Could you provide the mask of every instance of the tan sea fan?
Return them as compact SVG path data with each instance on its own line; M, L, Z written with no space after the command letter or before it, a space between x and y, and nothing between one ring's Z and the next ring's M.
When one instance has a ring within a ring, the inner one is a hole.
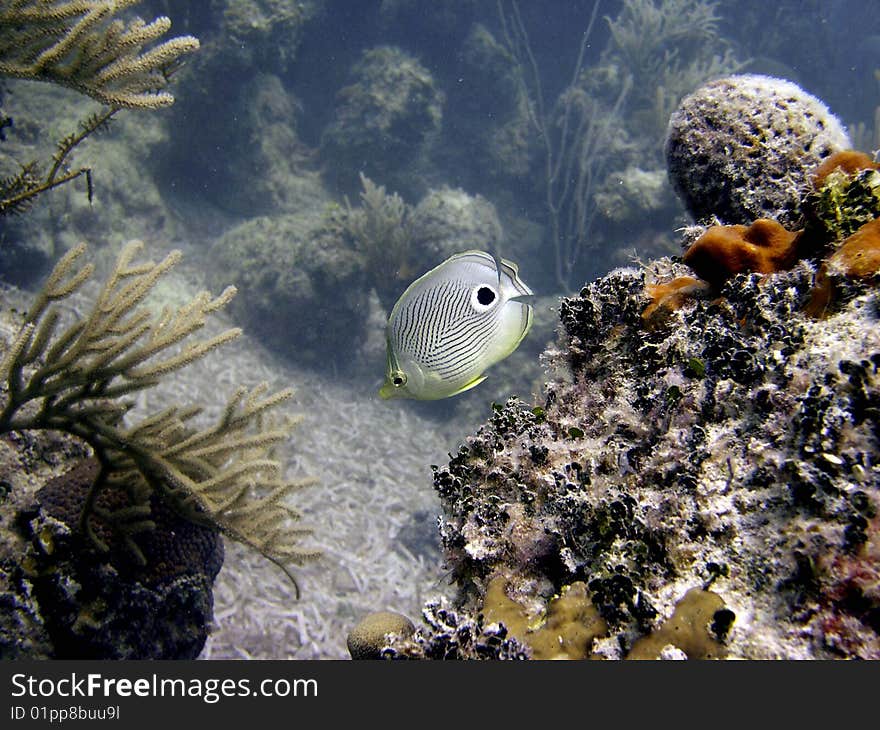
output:
M1 0L0 5L0 75L51 82L72 88L112 107L155 108L170 105L174 100L171 94L162 90L182 56L198 49L199 41L191 36L174 37L149 48L170 29L171 20L163 15L148 23L140 18L123 20L116 17L123 10L137 4L141 0Z
M61 314L54 304L71 296L93 275L93 265L76 265L85 251L84 243L69 251L55 266L5 352L0 352L0 433L33 429L65 431L90 444L101 467L83 507L79 527L98 549L109 549L95 531L91 520L97 516L124 542L137 560L145 562L135 536L152 528L150 498L156 496L188 519L215 526L233 539L248 545L282 568L296 585L286 564L301 564L318 553L299 544L310 530L299 525L300 515L288 502L290 494L312 482L286 479L282 464L272 455L275 448L289 439L293 420L274 417L278 406L292 396L291 388L270 394L267 384L236 389L216 423L203 427L193 425L199 406L174 406L129 425L125 417L134 404L127 397L158 385L161 380L240 335L238 327L194 342L187 340L205 325L207 316L224 307L236 293L232 286L216 297L202 291L186 304L157 313L141 305L163 275L182 258L177 250L158 263L133 261L142 244L136 240L124 247L109 278L99 292L90 312L59 332ZM111 512L98 507L97 496L110 486L127 493L129 505Z

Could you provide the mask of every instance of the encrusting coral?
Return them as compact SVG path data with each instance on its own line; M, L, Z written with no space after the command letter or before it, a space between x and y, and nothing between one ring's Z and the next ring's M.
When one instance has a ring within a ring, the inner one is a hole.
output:
M626 659L655 659L663 657L666 647L673 647L684 654L684 658L693 659L710 659L723 658L726 652L725 647L718 639L725 636L733 619L733 614L725 608L723 600L716 593L698 588L692 588L678 602L671 617L650 634L637 640L628 654Z
M298 544L310 530L295 525L301 516L285 500L308 482L288 480L271 450L289 437L291 423L272 421L273 410L292 395L291 389L269 394L267 384L237 388L217 422L204 428L192 425L201 408L179 405L148 416L129 426L124 418L134 405L127 397L156 386L162 379L241 334L239 329L230 329L203 340L177 347L206 324L206 317L226 305L236 292L231 286L216 298L204 291L176 310L167 306L158 316L140 305L160 279L181 257L176 250L158 263L133 261L142 244L134 241L123 250L89 313L59 332L62 315L57 305L83 286L93 272L92 265L76 266L85 249L84 244L70 251L57 264L0 359L0 435L33 430L63 431L89 444L100 467L83 503L77 527L101 551L109 548L95 526L97 519L125 544L138 563L146 562L137 537L155 527L150 500L156 497L189 520L214 527L253 548L280 567L294 580L285 563L300 563L316 554ZM100 496L108 489L121 489L129 498L123 507L103 507Z
M545 616L539 621L530 622L529 612L523 606L509 597L505 592L507 581L500 575L493 578L487 586L483 610L483 614L486 620L503 624L517 640L528 646L533 659L584 659L590 655L594 639L606 635L608 625L601 617L592 602L586 584L579 581L563 587L559 595L553 597L548 603Z

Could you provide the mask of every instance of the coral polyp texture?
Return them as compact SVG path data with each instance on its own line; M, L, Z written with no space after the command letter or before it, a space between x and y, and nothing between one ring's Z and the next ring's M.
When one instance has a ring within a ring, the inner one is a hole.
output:
M582 582L605 627L593 635L588 653L605 657L880 658L876 564L878 485L877 442L880 431L878 292L864 283L832 316L816 321L803 313L816 270L806 261L773 275L738 274L721 287L721 298L686 298L657 326L645 329L646 282L684 276L687 269L664 258L644 270L620 269L585 287L578 296L562 299L560 347L549 353L557 370L543 407L530 407L515 399L496 407L492 416L433 477L444 508L440 531L449 566L459 585L458 612L485 615L485 604L503 579L506 598L523 607L533 625L568 584Z
M771 218L788 227L799 220L799 203L810 187L810 174L831 153L852 146L842 125L823 102L790 81L756 74L744 74L718 79L707 83L683 99L669 121L665 149L670 182L690 214L698 221L706 222L714 216L726 224L749 224L757 218Z

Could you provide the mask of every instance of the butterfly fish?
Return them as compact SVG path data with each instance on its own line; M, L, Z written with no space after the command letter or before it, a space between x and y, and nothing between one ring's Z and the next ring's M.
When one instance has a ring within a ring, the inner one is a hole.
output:
M403 293L392 309L386 329L387 349L386 378L378 394L383 398L441 399L459 394L476 386L486 378L485 370L510 355L528 333L532 322L532 291L519 277L516 264L483 251L472 250L454 255L413 282Z

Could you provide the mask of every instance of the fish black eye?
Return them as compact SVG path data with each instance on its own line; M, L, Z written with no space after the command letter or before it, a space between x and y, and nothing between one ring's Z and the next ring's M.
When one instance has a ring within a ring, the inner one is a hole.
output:
M495 292L490 287L482 286L478 288L476 295L476 300L480 305L487 306L491 304L495 300L496 296Z
M402 387L407 383L407 378L405 374L401 372L397 372L392 375L391 381L394 386L398 388Z

